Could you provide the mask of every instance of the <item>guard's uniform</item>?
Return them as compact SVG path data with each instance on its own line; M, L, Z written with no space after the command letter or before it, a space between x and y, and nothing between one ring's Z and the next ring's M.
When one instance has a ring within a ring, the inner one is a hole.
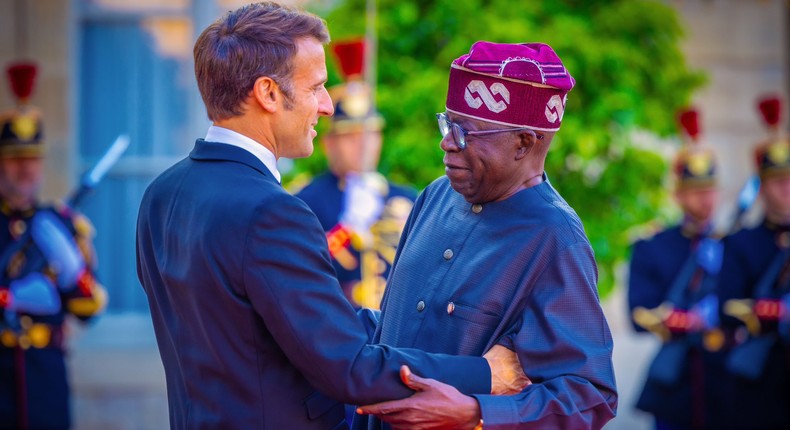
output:
M675 383L666 383L657 378L647 377L636 406L654 415L659 422L671 423L682 428L726 428L721 419L732 389L724 377L725 349L710 350L704 346L702 333L691 333L679 327L672 333L666 326L666 342L674 341L684 345L677 348L686 350L685 357L677 359L658 354L651 366L676 366L676 369L669 369L664 372L675 372ZM685 231L679 224L661 232L652 237L634 243L630 265L629 288L629 308L631 312L640 307L646 310L654 310L667 302L672 287L691 255L706 235ZM678 316L691 309L709 294L715 278L701 269L696 269L682 295L682 303L673 304L681 311ZM642 331L647 330L632 319L635 330Z
M344 190L344 181L329 171L318 176L296 195L306 202L317 216L325 230L329 235L332 261L340 283L356 304L374 308L378 307L389 271L394 258L401 232L416 197L415 190L386 182L386 193L382 197L384 206L381 214L371 228L373 239L373 249L369 251L372 255L373 267L370 262L365 260L360 252L359 242L347 231L338 229L345 199ZM361 270L364 263L369 264L364 270L372 270L376 279L374 292L361 289L359 283L362 278Z
M3 283L0 287L0 301L4 301L0 310L0 408L0 428L19 428L21 423L19 413L26 411L29 428L68 428L70 423L69 402L69 389L64 359L64 326L66 315L71 314L83 320L88 319L102 309L106 296L93 277L93 256L90 241L91 227L83 217L69 212L67 208L38 207L22 213L11 211L0 201L0 247L6 266L2 267ZM58 310L41 315L24 311L9 312L7 306L15 300L8 287L14 280L21 279L33 271L51 276L52 267L44 262L41 252L33 245L27 247L24 251L16 249L20 238L24 237L24 229L31 225L31 218L41 210L54 214L73 235L75 243L88 263L87 271L79 277L78 284L57 292L61 303Z
M699 228L685 218L681 223L660 232L652 237L636 241L633 245L629 271L628 302L634 328L639 332L650 330L662 336L663 344L646 372L645 384L635 407L655 415L657 428L727 428L723 413L731 392L724 373L724 337L717 325L717 313L716 278L721 260L721 244L711 236L711 226ZM716 181L716 170L712 149L697 143L699 132L696 111L690 110L680 114L681 124L693 143L680 150L673 164L677 188L714 189Z
M725 315L723 322L736 330L738 343L731 352L726 364L735 385L737 412L732 419L740 428L785 429L790 427L790 225L780 225L765 219L758 226L738 232L725 239L725 255L720 281L720 288ZM758 172L763 183L779 179L785 180L790 173L790 139L777 133L758 146L755 152ZM778 131L779 117L779 98L774 98L761 101L760 109L767 124Z
M106 294L94 277L95 262L92 243L93 230L87 219L65 207L34 206L25 210L14 210L0 195L0 428L62 429L70 427L69 388L64 358L64 324L69 313L84 321L99 312L106 302ZM39 158L43 155L40 115L27 105L22 107L0 117L0 158L14 159ZM20 72L29 79L34 70L25 64Z
M362 67L364 63L364 43L361 39L333 44L332 48L346 82L330 89L334 103L334 114L331 118L329 134L338 141L335 145L346 147L335 154L327 152L327 157L337 157L336 163L344 165L350 161L344 159L351 152L357 159L350 162L358 166L347 173L357 179L352 183L330 171L321 174L296 194L315 212L326 232L333 265L345 294L354 306L378 309L403 228L417 196L416 190L393 184L375 170L381 137L371 140L364 140L360 146L352 140L368 134L380 135L384 122L372 103L372 91L362 79ZM355 226L344 221L344 214L357 213Z
M757 298L780 300L788 295L786 267L784 271L784 286L780 288L774 283L767 294L757 294L755 287L761 283L769 268L776 259L787 259L782 255L787 249L785 244L790 236L790 226L781 226L765 221L757 227L743 230L725 239L725 258L721 275L720 288L723 302L727 303L730 299ZM784 429L790 428L790 340L785 336L782 341L775 342L771 347L758 379L754 380L734 375L736 401L739 412L734 418L741 428ZM767 322L761 331L769 336L777 336L778 325ZM733 368L733 373L738 373L741 369Z

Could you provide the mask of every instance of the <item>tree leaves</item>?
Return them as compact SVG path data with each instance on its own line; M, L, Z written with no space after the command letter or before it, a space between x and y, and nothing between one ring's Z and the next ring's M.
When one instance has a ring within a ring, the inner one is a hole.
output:
M409 183L420 189L444 173L434 114L444 109L450 63L478 40L514 43L541 41L553 47L578 83L569 95L564 120L547 158L546 169L553 184L581 217L596 253L600 274L599 290L603 296L615 286L615 268L628 257L629 229L645 224L666 212L665 159L649 149L634 145L633 133L646 131L664 137L676 134L675 113L689 103L692 93L706 81L702 73L689 70L680 47L683 30L676 11L663 2L651 0L537 0L526 2L503 0L382 0L378 2L377 105L387 121L380 171L396 182ZM339 4L325 15L334 41L364 34L365 0L349 0ZM285 179L323 170L325 163L319 156L309 160L298 160L295 168ZM337 74L333 71L330 84L337 82Z

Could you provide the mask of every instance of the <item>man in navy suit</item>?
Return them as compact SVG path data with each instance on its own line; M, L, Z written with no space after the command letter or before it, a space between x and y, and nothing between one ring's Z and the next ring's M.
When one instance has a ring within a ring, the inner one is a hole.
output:
M431 355L418 350L369 345L364 323L343 295L331 265L323 229L307 205L281 188L276 162L278 157L306 157L312 153L318 117L332 114L332 102L324 86L327 78L323 45L329 40L325 22L312 15L272 3L258 3L236 9L205 29L194 47L196 78L212 126L188 156L155 179L142 198L137 227L138 276L146 292L167 380L171 427L177 429L216 428L325 429L346 428L343 403L360 404L405 397L412 393L398 378L400 365L409 365L415 372L442 380L467 393L507 392L528 382L514 372L516 359L495 354L489 362L478 356Z

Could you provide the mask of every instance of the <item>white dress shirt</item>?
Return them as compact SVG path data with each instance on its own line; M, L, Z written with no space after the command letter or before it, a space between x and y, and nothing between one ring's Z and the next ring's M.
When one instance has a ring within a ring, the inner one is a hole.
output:
M212 125L208 130L205 139L208 142L214 142L227 144L241 148L249 152L261 161L272 174L278 182L281 182L281 176L277 166L277 161L275 155L266 147L250 138L229 129Z

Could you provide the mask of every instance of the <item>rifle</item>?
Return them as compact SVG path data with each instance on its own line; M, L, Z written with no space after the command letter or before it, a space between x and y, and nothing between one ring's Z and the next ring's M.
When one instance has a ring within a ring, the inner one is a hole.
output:
M761 181L758 175L754 174L747 179L739 192L736 204L736 210L732 220L727 234L732 234L739 230L741 226L743 217L753 204L758 194Z
M85 172L82 177L78 187L65 202L70 208L75 208L81 204L83 199L98 185L105 175L110 169L120 158L129 146L130 140L127 135L119 135L113 143L92 168Z

